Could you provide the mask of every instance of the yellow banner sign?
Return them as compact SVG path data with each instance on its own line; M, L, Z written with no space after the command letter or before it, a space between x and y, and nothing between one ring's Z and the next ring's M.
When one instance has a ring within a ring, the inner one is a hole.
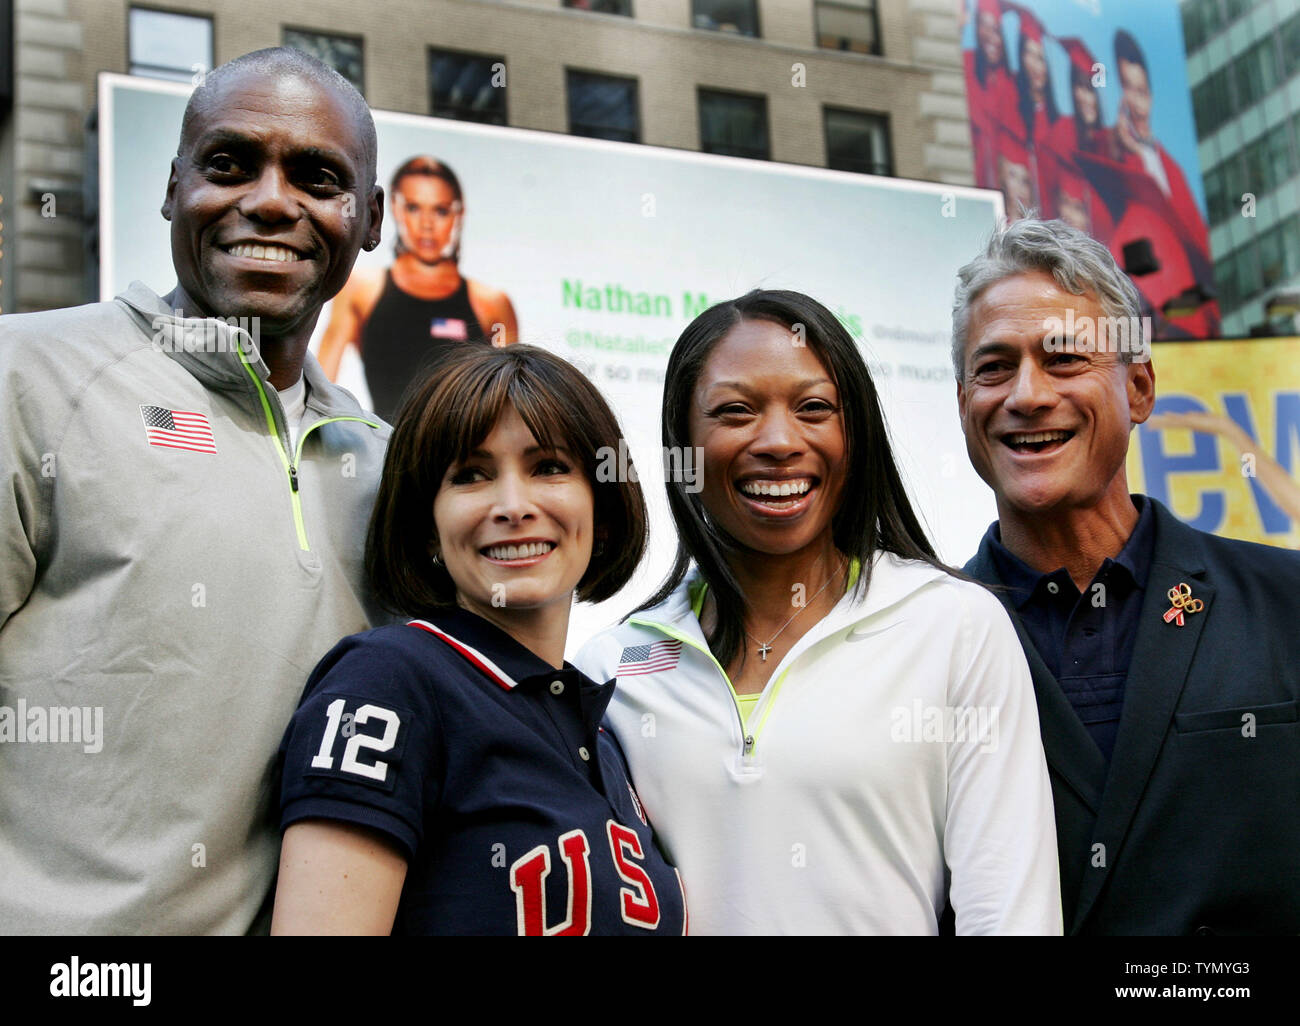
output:
M1300 337L1233 341L1162 343L1153 347L1157 397L1153 417L1135 431L1128 458L1130 488L1158 499L1190 525L1222 536L1300 549L1300 397Z

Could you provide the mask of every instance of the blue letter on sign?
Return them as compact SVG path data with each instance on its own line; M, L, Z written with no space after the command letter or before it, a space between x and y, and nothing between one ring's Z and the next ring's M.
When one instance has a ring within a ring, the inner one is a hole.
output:
M1194 451L1186 455L1171 455L1164 452L1161 442L1161 432L1142 423L1138 431L1147 494L1167 506L1172 506L1168 478L1170 474L1220 471L1216 439L1212 435L1193 432ZM1203 491L1200 512L1188 522L1192 527L1209 532L1217 531L1225 515L1225 497L1221 491ZM1204 405L1192 396L1172 395L1156 399L1153 414L1196 412L1206 412Z
M1290 527L1290 519L1261 486L1256 476L1247 478L1256 502L1258 512L1265 532L1269 534L1286 533ZM1242 394L1225 394L1223 398L1226 414L1258 443L1258 434L1255 429L1247 397ZM1283 419L1279 416L1278 425L1279 460L1290 456L1285 453L1283 443L1286 439L1284 432ZM1282 411L1281 406L1282 396L1279 396L1279 415Z

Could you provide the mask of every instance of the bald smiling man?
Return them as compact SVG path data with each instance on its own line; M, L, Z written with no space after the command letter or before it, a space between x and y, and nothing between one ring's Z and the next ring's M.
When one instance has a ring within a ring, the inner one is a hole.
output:
M0 466L0 928L6 933L242 933L263 928L278 851L271 772L277 746L312 667L342 636L364 630L377 618L363 584L363 542L389 429L326 378L306 348L322 307L345 283L360 249L378 245L384 193L375 185L376 137L369 109L354 88L327 66L294 50L253 52L214 70L189 101L163 204L178 283L165 298L136 282L111 302L0 320Z

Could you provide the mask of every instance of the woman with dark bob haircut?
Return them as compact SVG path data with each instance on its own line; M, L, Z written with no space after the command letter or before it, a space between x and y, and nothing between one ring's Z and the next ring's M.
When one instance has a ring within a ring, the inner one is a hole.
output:
M608 452L622 452L619 424L596 388L566 360L522 344L506 349L459 346L405 402L391 439L367 543L367 570L377 598L410 621L346 638L314 670L282 745L282 852L272 932L411 934L680 934L685 929L684 901L677 873L659 854L616 742L599 726L615 685L594 682L562 659L572 601L607 599L628 582L646 546L646 507L636 479L602 482L596 468Z
M576 661L594 679L618 678L609 717L662 839L690 891L693 933L935 934L950 897L957 933L1060 933L1062 925L1052 801L1029 672L1013 627L997 599L939 563L911 506L894 460L876 391L858 347L829 309L807 296L789 291L757 291L705 311L683 331L668 361L663 402L663 442L679 466L691 459L697 481L668 480L668 496L680 539L676 562L662 588L623 623L587 643Z

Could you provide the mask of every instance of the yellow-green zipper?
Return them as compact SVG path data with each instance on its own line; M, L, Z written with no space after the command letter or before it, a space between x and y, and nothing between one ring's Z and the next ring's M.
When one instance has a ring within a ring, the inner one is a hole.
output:
M749 756L753 754L757 741L775 704L777 696L791 667L787 666L775 683L767 705L760 721L752 734L747 730L744 717L740 709L733 686L728 676L709 649L697 643L694 639L673 627L665 624L636 617L629 617L627 622L656 629L679 641L690 645L705 654L715 666L726 683L731 694L744 741L743 754ZM857 558L851 559L845 591L850 591L855 584L862 566ZM703 586L696 595L691 596L691 608L698 620L701 611L707 582L699 581Z
M717 669L728 687L741 729L744 756L752 756L756 747L757 739L770 713L777 694L789 670L788 665L777 682L769 699L769 703L757 728L751 733L747 729L736 698L736 694L727 674L710 650L685 633L670 625L630 616L627 622L658 630L672 638L695 648L705 654Z
M292 462L286 452L274 422L274 416L262 382L250 366L241 346L237 346L242 365L257 388L270 434L273 439L289 480L291 504L299 546L302 551L310 551L302 511L297 472L297 468L301 461L302 445L307 435L318 427L328 423L340 421L356 421L378 429L380 424L361 417L343 416L324 418L314 422L300 433Z

